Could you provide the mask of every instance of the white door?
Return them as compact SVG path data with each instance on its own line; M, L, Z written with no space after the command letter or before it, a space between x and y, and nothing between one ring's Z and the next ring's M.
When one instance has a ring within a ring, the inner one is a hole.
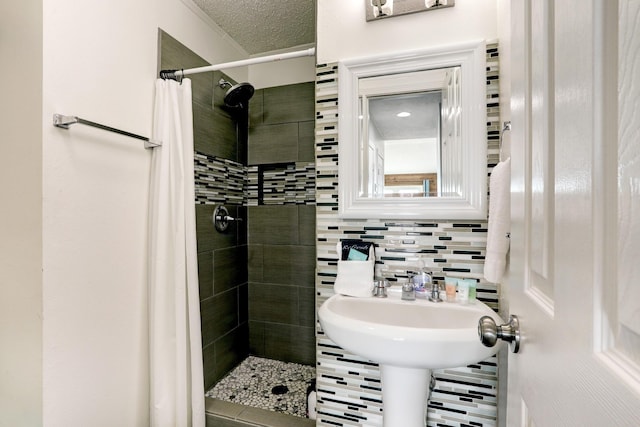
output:
M640 426L640 0L512 0L512 63L511 141L512 163L512 206L511 261L508 283L510 313L519 316L522 338L520 353L509 355L507 426L598 426Z

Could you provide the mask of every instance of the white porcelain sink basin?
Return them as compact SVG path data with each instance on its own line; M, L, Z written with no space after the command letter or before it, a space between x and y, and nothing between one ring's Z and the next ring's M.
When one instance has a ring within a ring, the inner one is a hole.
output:
M388 298L355 298L336 294L322 304L317 314L323 330L330 339L346 350L380 364L382 385L383 415L384 427L424 427L426 415L425 402L429 393L428 386L431 369L458 367L481 361L493 355L499 349L483 346L478 335L478 321L483 316L491 316L498 325L503 323L499 316L483 303L478 301L470 305L442 302L437 303L422 299L411 301L400 300L400 291L390 288Z
M347 350L381 364L403 367L429 369L458 367L484 360L496 353L496 348L486 347L480 342L477 331L479 318L486 315L493 317L497 324L501 324L502 320L495 312L483 303L478 301L470 305L442 302L436 303L423 299L412 301L402 301L395 292L389 292L389 298L357 298L340 295L335 295L328 299L320 308L318 314L323 330L331 340Z

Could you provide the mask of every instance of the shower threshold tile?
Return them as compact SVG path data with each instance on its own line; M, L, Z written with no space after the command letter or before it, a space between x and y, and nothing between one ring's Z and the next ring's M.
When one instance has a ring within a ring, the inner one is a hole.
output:
M220 400L306 418L307 394L307 389L315 375L315 367L250 356L207 392L206 396Z
M206 398L206 407L207 427L315 427L316 424L314 420L308 419L258 408L251 407L229 402L225 402L211 398Z

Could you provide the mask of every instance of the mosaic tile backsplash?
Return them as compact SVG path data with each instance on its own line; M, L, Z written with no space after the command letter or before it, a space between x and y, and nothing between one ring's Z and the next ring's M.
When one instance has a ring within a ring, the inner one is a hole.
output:
M499 298L497 285L483 281L483 274L487 221L439 221L345 220L338 218L338 98L337 63L317 65L316 90L316 216L317 243L316 304L318 308L332 294L337 267L336 243L342 239L359 238L376 243L376 263L375 274L393 281L406 280L410 271L416 271L423 265L433 273L435 280L441 281L446 276L477 279L478 298L497 311ZM318 426L351 426L382 427L382 406L379 368L376 364L349 353L342 349L325 336L318 322L317 326ZM437 381L428 406L428 426L497 426L497 361L496 356L466 367L433 371ZM497 43L488 43L487 48L487 114L488 174L498 161L500 132L498 79L499 67Z

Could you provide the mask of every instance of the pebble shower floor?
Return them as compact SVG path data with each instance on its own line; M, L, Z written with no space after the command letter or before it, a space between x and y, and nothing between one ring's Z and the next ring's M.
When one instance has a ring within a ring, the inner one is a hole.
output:
M316 375L314 366L310 366L256 357L249 356L206 393L207 397L301 417L306 417L307 401L307 389Z

